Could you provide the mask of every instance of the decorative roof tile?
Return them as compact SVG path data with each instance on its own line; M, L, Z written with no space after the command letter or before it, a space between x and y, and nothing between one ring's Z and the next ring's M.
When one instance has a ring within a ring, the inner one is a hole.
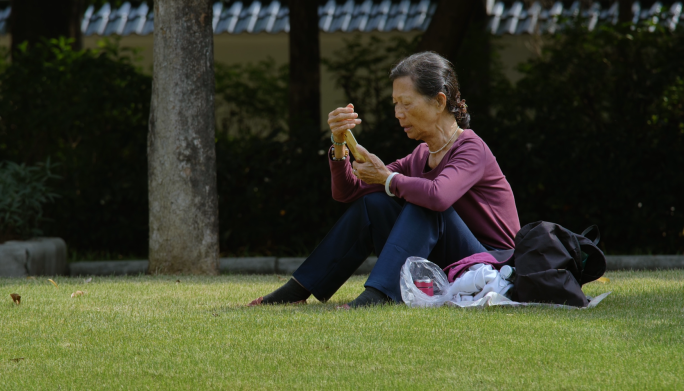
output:
M10 6L3 10L0 10L0 35L5 34L7 29L9 20L9 16L11 12L11 6Z
M290 29L289 18L289 7L281 7L272 30L271 33L276 33L283 32L288 33Z
M320 30L324 32L418 31L426 30L436 9L438 0L330 0L318 9ZM579 1L557 1L548 8L543 8L540 2L534 2L527 7L520 1L506 1L486 0L486 7L489 17L486 29L492 34L553 34L563 29L562 18L584 17L588 30L594 30L598 25L608 23L616 24L618 20L618 6L616 1L609 7L602 7L598 1L583 9ZM280 0L242 0L228 0L214 2L212 26L215 34L266 33L290 32L289 9ZM97 10L91 5L85 11L81 25L83 35L127 35L131 34L146 35L153 33L154 13L144 1L136 7L127 2L114 10L108 2ZM672 31L684 23L682 0L665 6L659 0L644 6L637 1L632 4L632 23L648 21L661 24ZM0 9L0 34L6 34L11 7Z
M122 35L130 13L131 13L131 4L128 2L124 2L121 7L111 13L105 29L104 35Z
M215 34L219 34L224 32L233 33L241 14L243 6L242 2L239 1L232 4L229 8L222 6L223 10L220 15L219 20L214 30Z
M243 32L252 33L257 22L259 18L260 11L262 6L260 1L255 1L248 7L243 9L238 22L233 33L238 34Z
M380 3L374 5L371 11L370 19L366 28L365 32L377 30L380 31L385 31L384 29L390 9L391 5L391 0L384 0Z
M269 6L263 7L259 15L259 18L254 28L254 33L264 32L271 33L276 22L281 5L279 1L272 1Z
M127 20L124 30L122 35L129 35L134 33L140 35L142 32L146 22L149 9L148 5L146 3L142 3L138 8L133 8L129 14Z
M105 29L110 17L111 11L111 7L109 3L105 3L96 14L93 15L90 20L84 33L86 35L104 35Z
M349 32L360 31L364 31L368 23L373 4L373 0L366 0L361 3L356 4L353 15L347 30Z

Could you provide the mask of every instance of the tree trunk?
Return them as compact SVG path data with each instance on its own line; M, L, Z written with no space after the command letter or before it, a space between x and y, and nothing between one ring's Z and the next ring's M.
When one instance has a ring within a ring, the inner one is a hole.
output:
M218 240L218 210L215 141L212 5L211 0L156 0L154 4L154 57L152 96L148 140L148 171L150 224L149 239L149 273L217 274L219 249Z
M472 106L471 113L488 113L490 100L490 68L491 52L490 33L485 31L488 18L484 2L480 0L440 0L433 18L418 47L418 51L435 51L453 63L459 77L459 84L464 97Z
M320 61L318 3L316 0L290 0L290 27L289 40L290 68L289 103L289 122L291 135L303 134L318 137L320 132Z
M418 52L427 51L433 51L443 56L453 63L456 62L457 54L466 35L468 28L474 13L479 7L483 7L482 1L470 0L440 0L438 4L434 15L418 46Z
M618 0L618 21L620 24L625 23L630 23L633 18L632 6L633 2L632 0Z
M42 38L52 39L62 36L74 39L73 48L79 50L82 46L82 37L80 26L83 15L82 8L82 0L12 0L12 9L10 17L11 51L14 52L21 43L27 41L30 48Z
M463 93L463 98L469 99L470 104L476 103L470 111L474 121L478 117L489 112L491 77L490 79L492 50L491 41L491 33L486 30L488 19L485 7L477 6L471 12L471 20L464 39L461 40L456 57L452 60L459 76L459 83ZM469 71L462 75L464 69Z

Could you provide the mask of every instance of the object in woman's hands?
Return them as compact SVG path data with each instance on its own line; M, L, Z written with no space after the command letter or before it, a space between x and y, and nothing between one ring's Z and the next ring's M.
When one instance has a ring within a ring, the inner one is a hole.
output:
M349 149L353 155L356 161L361 162L359 163L364 163L365 161L364 157L359 153L358 154L357 146L358 144L351 130L347 129L345 133L345 138L346 144Z

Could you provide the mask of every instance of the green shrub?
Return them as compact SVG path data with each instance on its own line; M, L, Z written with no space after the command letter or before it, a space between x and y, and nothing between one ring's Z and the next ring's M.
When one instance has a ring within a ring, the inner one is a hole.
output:
M217 97L216 103L217 119L221 122L217 123L217 131L232 136L241 136L254 135L262 137L272 136L273 132L279 133L285 131L287 127L288 110L287 99L289 80L289 66L285 64L278 67L273 59L269 58L256 64L239 64L227 65L219 63L215 64L216 93Z
M45 215L55 222L44 227L45 234L63 237L70 247L83 251L103 251L146 254L148 229L146 141L150 99L151 78L136 70L132 63L130 52L119 50L116 44L103 41L99 50L73 51L65 39L46 41L29 50L24 47L0 75L0 159L35 164L49 157L60 165L53 171L64 179L55 184L54 192L63 196L58 203L45 206Z
M491 132L492 148L513 187L522 223L543 219L556 222L576 231L595 223L602 231L602 245L608 253L680 253L684 251L684 184L681 173L684 162L684 30L673 33L658 26L619 27L603 26L590 33L578 22L569 26L547 45L541 58L531 60L519 68L525 74L513 91L502 91L496 104L498 118Z
M331 199L331 185L326 153L330 143L323 133L305 136L303 132L291 131L287 128L288 118L287 92L288 86L288 66L276 67L273 60L230 67L217 65L216 74L217 113L228 114L217 130L217 177L219 193L220 237L222 252L227 255L271 254L284 255L305 255L314 248L341 213L343 206Z
M217 143L217 154L221 248L224 253L235 255L261 254L266 255L304 255L311 251L323 237L342 212L345 206L331 199L331 185L326 153L330 143L316 139L288 139L284 142L271 138L266 139L253 136L238 138L229 138L220 136Z
M53 201L58 197L48 186L46 182L50 179L60 178L52 173L52 167L49 158L46 163L33 166L28 166L11 162L0 162L0 243L13 239L27 239L34 236L43 235L39 225L46 220L43 215L43 205Z

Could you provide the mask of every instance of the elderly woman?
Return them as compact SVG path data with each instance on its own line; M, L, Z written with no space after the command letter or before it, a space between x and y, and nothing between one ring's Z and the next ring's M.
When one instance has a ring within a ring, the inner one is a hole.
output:
M456 75L450 62L435 53L423 52L404 59L391 72L395 115L408 138L423 141L410 155L386 165L376 156L359 147L365 158L365 163L350 163L343 133L361 123L352 105L334 110L329 115L332 145L329 154L333 199L352 204L323 240L284 286L268 295L254 300L250 305L290 303L304 303L311 294L324 303L336 292L373 251L378 255L378 260L365 284L365 291L353 301L342 307L347 308L402 301L400 290L400 269L409 256L424 257L442 267L476 253L513 247L515 235L520 228L513 193L494 156L484 141L469 126L469 113L460 93Z

